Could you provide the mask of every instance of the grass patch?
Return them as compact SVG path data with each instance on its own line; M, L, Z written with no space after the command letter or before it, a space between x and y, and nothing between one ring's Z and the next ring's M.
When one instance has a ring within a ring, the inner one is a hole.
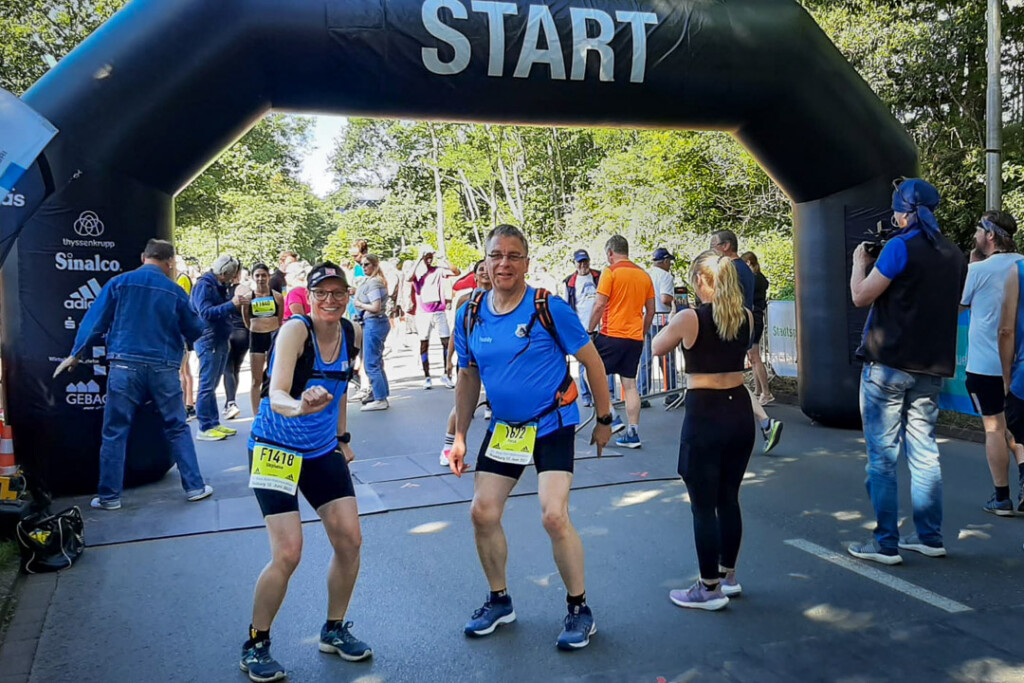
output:
M19 561L19 550L16 542L12 541L0 541L0 574L4 574L8 570L17 566Z

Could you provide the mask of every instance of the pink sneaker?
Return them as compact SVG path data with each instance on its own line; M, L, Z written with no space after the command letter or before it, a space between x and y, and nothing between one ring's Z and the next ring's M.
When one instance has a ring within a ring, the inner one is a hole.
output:
M440 466L445 468L450 466L449 459L450 449L446 448L441 451L439 459Z

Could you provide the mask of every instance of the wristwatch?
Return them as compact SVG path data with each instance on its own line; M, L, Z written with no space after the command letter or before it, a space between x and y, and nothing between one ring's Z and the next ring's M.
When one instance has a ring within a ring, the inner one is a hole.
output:
M345 432L345 433L337 437L338 442L342 444L349 444L351 440L351 435L349 432Z
M613 420L613 416L609 413L608 415L602 416L597 416L596 421L598 424L608 426L612 424Z

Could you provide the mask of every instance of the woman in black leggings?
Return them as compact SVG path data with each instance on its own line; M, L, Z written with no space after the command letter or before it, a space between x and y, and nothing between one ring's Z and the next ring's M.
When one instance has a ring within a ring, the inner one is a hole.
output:
M686 367L688 391L680 444L678 471L686 484L690 499L700 578L689 590L671 590L670 598L677 606L709 610L721 609L742 590L734 574L742 536L742 521L739 503L739 490L755 441L751 402L743 381L744 358L751 339L752 314L745 306L736 270L730 259L708 250L695 259L690 272L690 282L703 304L696 309L682 310L652 341L654 355L666 355L682 344Z
M236 400L241 367L249 350L249 332L245 325L241 310L237 307L232 311L231 318L232 330L229 339L229 350L228 359L223 377L226 396L224 415L226 419L233 419L239 416L241 412ZM244 285L236 285L237 288Z

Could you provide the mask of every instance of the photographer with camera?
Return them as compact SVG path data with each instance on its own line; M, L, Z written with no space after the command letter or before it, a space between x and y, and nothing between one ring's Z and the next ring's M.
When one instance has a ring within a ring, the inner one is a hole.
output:
M913 550L933 558L946 555L942 537L942 487L939 452L933 431L939 414L938 399L943 379L955 373L958 307L967 271L966 261L959 249L943 236L933 212L941 200L937 188L920 179L902 180L893 193L893 225L898 231L885 243L874 265L865 242L855 249L850 285L853 303L858 307L871 306L857 357L864 360L860 389L860 403L868 458L866 486L878 519L872 541L849 546L848 552L856 557L889 565L902 563L898 549ZM905 450L910 471L915 534L899 538L896 462L902 446Z

